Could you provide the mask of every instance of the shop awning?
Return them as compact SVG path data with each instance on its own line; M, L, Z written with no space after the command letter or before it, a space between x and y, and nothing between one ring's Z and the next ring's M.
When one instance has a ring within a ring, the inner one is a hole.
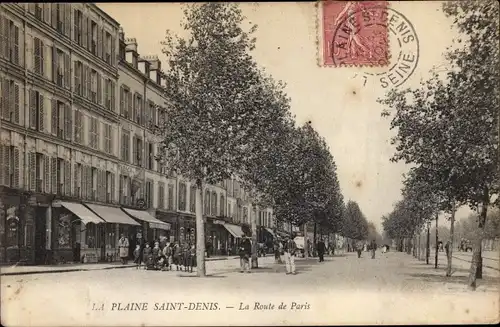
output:
M274 238L275 236L275 235L272 229L270 228L265 227L265 231L266 229Z
M105 221L100 218L90 210L82 204L78 203L65 202L61 201L60 204L64 207L70 211L79 218L83 223L85 225L89 223L99 224L100 223L104 223Z
M130 225L135 225L139 226L141 225L131 218L124 212L120 208L104 206L93 204L86 204L90 209L96 213L105 221L109 223L125 224Z
M237 225L227 223L223 225L233 236L237 238L241 238L243 235L244 234L241 227Z
M171 225L155 218L146 211L136 210L123 208L123 210L135 218L149 223L151 229L152 228L167 230L170 230Z

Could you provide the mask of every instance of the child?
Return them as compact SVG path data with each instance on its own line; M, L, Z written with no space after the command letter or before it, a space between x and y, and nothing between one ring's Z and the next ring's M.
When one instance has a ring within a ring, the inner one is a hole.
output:
M172 262L172 245L169 243L167 243L163 250L163 254L167 260L166 265L167 270L171 270Z
M151 267L152 259L152 250L150 247L149 243L147 243L146 242L145 247L143 250L143 259L145 263L145 269L147 269Z
M136 248L133 253L134 255L134 263L137 264L136 270L137 268L138 270L141 266L141 251L139 243L138 245L137 243Z

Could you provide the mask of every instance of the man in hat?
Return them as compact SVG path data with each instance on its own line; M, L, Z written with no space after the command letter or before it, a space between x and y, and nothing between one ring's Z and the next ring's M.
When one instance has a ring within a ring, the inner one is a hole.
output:
M121 236L118 243L119 253L121 260L122 264L126 264L128 259L129 253L129 242L127 238L126 239L125 234L121 234Z
M240 256L240 272L242 273L245 271L250 274L250 267L251 247L251 243L249 238L246 234L242 239L241 241L239 254Z
M291 274L295 275L296 274L295 265L294 259L297 248L296 244L294 240L294 235L292 235L292 237L287 236L285 239L284 250L285 264L286 270L286 274Z

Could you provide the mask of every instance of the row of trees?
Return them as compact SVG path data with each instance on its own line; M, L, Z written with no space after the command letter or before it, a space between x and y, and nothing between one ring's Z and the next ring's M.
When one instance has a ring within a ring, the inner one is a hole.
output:
M392 91L380 102L391 109L382 114L392 118L391 129L397 129L397 134L393 141L397 149L392 161L402 161L414 166L406 177L403 200L396 205L393 212L384 218L384 230L394 238L411 238L432 220L436 219L439 212L450 213L452 236L454 232L454 219L456 208L461 205L469 205L473 210L478 212L477 227L478 232L473 244L473 256L468 283L471 289L476 289L476 279L482 276L481 240L485 232L487 214L491 206L499 206L499 128L499 47L498 5L490 1L454 1L443 3L443 12L452 19L460 34L454 45L446 54L448 66L445 77L434 69L431 77L417 88ZM448 261L447 275L451 275L451 252Z
M160 149L157 159L171 171L196 182L196 220L198 276L205 276L205 252L204 219L202 215L202 189L207 184L215 184L233 176L241 178L244 187L254 200L254 209L259 206L272 206L278 221L289 222L300 226L312 221L328 232L336 232L342 228L344 204L337 177L335 162L324 139L315 131L310 122L298 127L290 111L290 101L284 90L284 86L260 69L250 54L255 46L255 25L250 25L245 30L246 20L237 4L217 3L187 5L184 11L185 19L181 26L188 32L188 37L180 38L167 33L163 51L168 59L165 94L168 101L168 106L157 132L160 142ZM253 239L252 262L257 265L256 247L257 241L255 213L251 213L251 232Z

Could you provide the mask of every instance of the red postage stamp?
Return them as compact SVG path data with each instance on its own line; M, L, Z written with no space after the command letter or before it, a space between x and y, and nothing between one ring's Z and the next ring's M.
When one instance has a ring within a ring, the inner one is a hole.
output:
M387 24L388 12L388 1L331 1L327 0L321 2L322 11L323 65L328 66L387 66L390 56Z

